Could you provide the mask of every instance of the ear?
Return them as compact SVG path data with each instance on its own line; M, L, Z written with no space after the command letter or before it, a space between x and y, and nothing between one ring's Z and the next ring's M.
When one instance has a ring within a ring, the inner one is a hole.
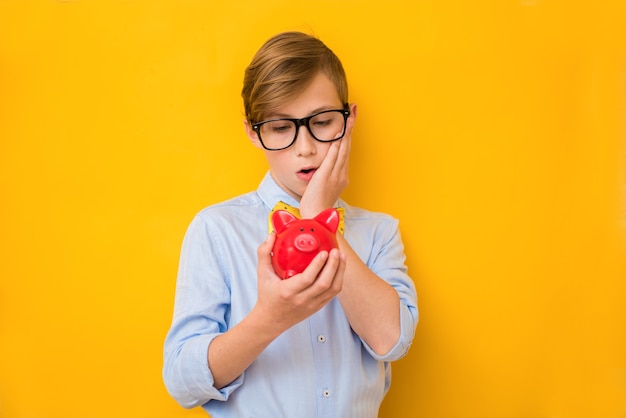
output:
M351 113L351 117L352 115L355 119L357 115L357 104L355 103L350 103L349 106Z
M339 213L336 209L332 208L328 208L319 213L314 219L328 229L331 233L336 233L339 225L340 217Z
M351 132L354 126L355 120L357 116L357 112L358 108L356 103L350 103L349 106L350 112L350 116L348 117L347 124L347 132Z
M250 123L247 119L243 119L245 120L243 121L246 133L249 139L255 147L260 148L258 149L263 149L257 134L252 127Z
M280 233L285 230L288 225L293 222L297 220L298 218L289 212L284 210L276 210L272 216L272 222L276 233Z

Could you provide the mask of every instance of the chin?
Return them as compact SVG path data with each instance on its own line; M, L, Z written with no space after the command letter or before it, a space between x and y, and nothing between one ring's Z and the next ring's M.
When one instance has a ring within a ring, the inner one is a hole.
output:
M300 201L304 192L306 189L304 188L300 190L301 189L293 189L293 188L288 190L288 193L298 201Z

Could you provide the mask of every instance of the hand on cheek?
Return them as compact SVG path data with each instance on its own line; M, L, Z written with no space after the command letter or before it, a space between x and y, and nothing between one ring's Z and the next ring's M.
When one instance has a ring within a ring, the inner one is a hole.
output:
M356 116L357 107L353 104L351 107L351 115L347 120L346 130L344 137L331 143L328 149L325 157L322 163L310 181L300 201L300 211L302 216L312 218L325 209L333 206L349 182L349 157L351 145L351 137ZM342 133L338 133L338 137Z
M350 142L350 138L347 134L340 140L336 141L331 144L321 165L318 169L309 183L302 197L300 204L300 211L302 216L308 218L312 218L325 209L333 206L349 182L348 175L348 166Z

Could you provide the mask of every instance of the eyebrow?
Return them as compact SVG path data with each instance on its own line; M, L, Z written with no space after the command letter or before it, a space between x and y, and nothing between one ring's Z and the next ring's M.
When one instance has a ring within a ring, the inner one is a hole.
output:
M328 110L344 109L342 106L337 107L333 105L327 106L321 106L317 108L312 110L306 117ZM264 120L280 119L284 118L289 119L300 119L300 118L292 116L288 114L279 113L275 113L267 116Z

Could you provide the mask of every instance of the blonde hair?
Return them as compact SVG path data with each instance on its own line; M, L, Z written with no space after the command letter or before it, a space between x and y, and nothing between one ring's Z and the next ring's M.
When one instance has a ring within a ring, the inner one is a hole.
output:
M250 123L255 123L260 121L278 108L286 104L305 89L319 71L323 72L336 87L340 100L344 103L348 103L348 89L346 75L340 60L321 40L301 32L284 32L272 37L257 51L250 64L245 71L242 93L245 115Z

